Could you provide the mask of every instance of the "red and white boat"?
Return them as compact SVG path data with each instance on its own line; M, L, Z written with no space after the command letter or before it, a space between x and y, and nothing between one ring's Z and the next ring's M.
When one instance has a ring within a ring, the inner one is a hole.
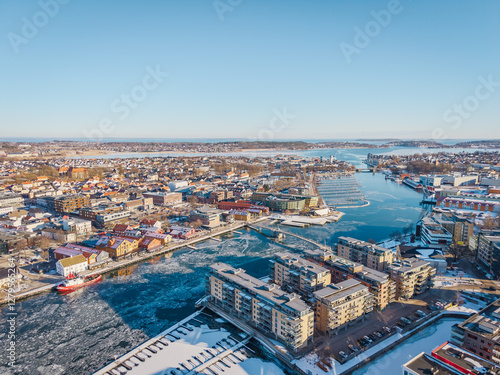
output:
M67 292L75 290L100 281L102 278L102 274L96 274L82 277L72 274L70 274L63 282L56 287L57 291L62 292Z

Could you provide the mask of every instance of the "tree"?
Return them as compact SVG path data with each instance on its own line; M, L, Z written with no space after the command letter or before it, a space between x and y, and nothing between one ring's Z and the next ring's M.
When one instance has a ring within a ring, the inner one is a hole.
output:
M199 202L199 198L196 195L192 194L193 195L190 195L187 199L188 202L192 204L197 204Z
M402 231L404 235L408 235L408 234L412 233L413 229L413 224L409 223L411 224L408 224L408 225L404 227Z
M492 217L488 216L483 221L483 228L488 229L493 229L496 225L495 221Z
M197 220L191 223L191 226L194 228L198 228L203 225L203 222L199 219L197 219Z
M453 261L455 262L465 255L469 252L469 247L462 244L458 244L454 243L455 244L450 245L448 253L449 252L453 257Z
M400 231L396 230L397 231L393 231L390 235L391 240L392 239L396 239L401 236L402 233Z

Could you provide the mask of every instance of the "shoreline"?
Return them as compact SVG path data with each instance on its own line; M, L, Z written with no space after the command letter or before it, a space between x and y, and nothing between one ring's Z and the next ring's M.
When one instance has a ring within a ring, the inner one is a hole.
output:
M98 274L104 275L136 263L141 263L152 258L190 246L200 242L206 241L214 237L246 227L250 224L253 224L270 219L266 216L250 223L239 223L232 227L227 227L215 233L210 233L204 236L168 246L165 246L153 252L148 252L141 256L135 256L131 259L127 259L115 262L117 264L109 264L103 268L93 270L89 272L83 272L81 276L86 276ZM15 304L25 299L47 292L52 292L54 287L58 285L63 279L53 284L49 284L31 289L15 295ZM0 301L0 307L2 307L8 303L8 296Z

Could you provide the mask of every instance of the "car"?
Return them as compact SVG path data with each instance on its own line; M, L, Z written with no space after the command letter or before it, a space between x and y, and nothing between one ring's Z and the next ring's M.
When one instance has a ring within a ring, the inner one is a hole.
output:
M384 334L382 331L378 331L374 333L380 338L381 338L385 335Z
M372 343L373 342L372 339L371 339L367 336L362 337L369 343Z
M353 352L357 352L358 350L354 345L350 344L349 347Z
M340 351L339 354L343 359L344 357L344 359L348 357L346 353L342 351Z
M401 320L402 321L407 324L407 325L411 323L412 322L408 319L404 317L402 317Z
M385 326L384 325L383 329L385 332L390 333L391 333L391 329L389 327Z

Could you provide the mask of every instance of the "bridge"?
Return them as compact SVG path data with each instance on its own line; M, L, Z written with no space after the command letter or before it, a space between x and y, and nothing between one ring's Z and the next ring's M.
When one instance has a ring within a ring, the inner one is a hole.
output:
M371 168L358 168L357 167L356 172L365 173L375 172L376 170L377 169L373 167Z
M302 240L312 244L325 251L331 251L331 247L319 243L315 241L305 237L286 231L284 231L280 229L272 229L256 227L251 225L247 225L247 227L253 230L263 234L269 237L277 237L276 233L280 233L298 238ZM264 233L263 229L268 229L271 233L271 235L266 235L268 234Z

